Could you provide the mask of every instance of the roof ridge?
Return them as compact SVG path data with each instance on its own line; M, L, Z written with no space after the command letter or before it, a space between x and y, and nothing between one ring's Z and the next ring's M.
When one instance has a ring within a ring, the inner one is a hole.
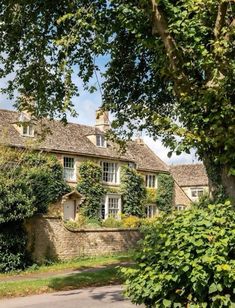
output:
M91 126L93 125L89 125L73 122L67 122L67 124L74 125L78 126L91 128L99 130L99 128L96 128L95 125ZM16 110L4 109L0 108L0 113L1 111L6 112L15 113L17 114L21 112ZM43 117L42 119L46 120L50 122L54 122L52 121L63 123L61 120L57 119L48 119L50 118Z

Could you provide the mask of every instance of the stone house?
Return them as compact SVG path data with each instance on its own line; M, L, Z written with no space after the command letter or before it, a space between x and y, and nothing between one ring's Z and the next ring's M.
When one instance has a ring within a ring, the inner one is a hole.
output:
M127 165L135 169L144 176L145 182L147 189L157 189L158 183L158 174L163 173L170 174L170 168L140 139L128 142L125 154L120 152L116 144L106 139L104 133L110 126L108 117L108 113L97 113L95 126L89 126L72 123L65 125L61 121L44 119L39 123L34 123L28 114L5 110L0 110L0 143L16 148L24 148L29 146L47 153L53 153L61 163L64 169L64 178L71 186L75 188L79 177L78 170L81 163L88 160L95 162L101 166L103 184L108 187L110 192L106 194L101 209L102 218L106 218L111 214L115 216L121 214L122 204L121 194L117 191L120 185L120 166ZM64 197L62 203L56 205L59 211L62 211L64 219L74 219L79 208L82 198L76 191ZM177 209L181 209L181 206L188 206L190 203L186 188L182 190L176 179L175 185L174 200L174 205ZM147 216L151 217L157 212L157 208L156 204L147 204L146 209ZM44 138L40 138L45 128L50 132Z
M175 165L170 167L171 174L173 175L175 181L182 189L187 195L190 199L192 201L198 201L200 197L204 194L208 194L209 192L209 182L207 174L205 168L203 164L182 164L180 165Z

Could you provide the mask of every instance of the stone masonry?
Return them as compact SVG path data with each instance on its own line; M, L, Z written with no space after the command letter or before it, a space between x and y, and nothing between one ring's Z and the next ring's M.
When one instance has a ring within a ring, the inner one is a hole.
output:
M49 217L35 217L26 222L26 227L29 239L28 244L28 249L32 255L34 261L41 263L47 260L67 260L84 256L95 256L114 253L115 252L121 252L136 247L141 236L139 231L135 229L81 229L74 231L70 230L65 227L61 218Z

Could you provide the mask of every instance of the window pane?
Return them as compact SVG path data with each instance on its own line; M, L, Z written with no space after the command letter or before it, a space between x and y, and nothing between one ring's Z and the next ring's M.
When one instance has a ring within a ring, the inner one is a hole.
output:
M155 188L155 182L156 180L155 175L146 175L146 187L153 188Z
M109 197L108 202L108 215L109 217L113 217L117 219L118 218L119 208L119 198L117 197Z
M76 179L75 162L74 158L70 157L64 157L64 178L67 180L71 180L75 181Z
M117 183L117 164L115 163L102 162L102 177L103 181L111 183Z

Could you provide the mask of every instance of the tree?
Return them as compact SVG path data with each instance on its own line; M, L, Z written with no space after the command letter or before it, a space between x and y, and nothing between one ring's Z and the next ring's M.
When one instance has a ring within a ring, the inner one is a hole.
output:
M116 117L112 127L122 136L130 137L135 129L146 130L155 138L162 136L164 144L178 153L196 147L199 158L203 160L210 178L215 196L222 186L229 196L235 198L235 143L234 139L235 119L235 78L234 41L235 21L234 17L235 7L234 1L224 0L140 0L120 0L42 1L27 1L10 2L6 0L1 2L0 27L2 35L0 39L1 61L3 65L1 76L5 76L13 71L17 72L15 80L9 83L8 92L12 93L17 88L20 94L17 104L19 108L32 109L31 99L36 102L34 113L39 117L48 114L52 117L60 111L65 119L65 109L73 110L70 100L77 90L71 76L76 65L79 76L87 87L92 76L98 69L95 61L98 56L108 55L103 85L103 108L112 111Z

